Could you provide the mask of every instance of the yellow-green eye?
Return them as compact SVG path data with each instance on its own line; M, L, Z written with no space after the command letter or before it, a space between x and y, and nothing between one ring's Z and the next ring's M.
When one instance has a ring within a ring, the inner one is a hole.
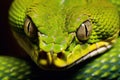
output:
M37 35L37 29L32 21L29 17L27 17L24 24L24 32L25 32L27 36L32 37L36 37Z
M84 41L88 40L90 35L92 31L92 25L90 21L88 20L84 22L83 22L77 30L76 35L78 39L78 40L83 41Z

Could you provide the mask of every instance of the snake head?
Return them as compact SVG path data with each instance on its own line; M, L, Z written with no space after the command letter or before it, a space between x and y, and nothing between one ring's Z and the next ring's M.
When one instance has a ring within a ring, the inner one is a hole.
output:
M18 42L24 50L28 53L37 65L44 69L55 69L68 68L81 62L87 59L96 55L104 52L110 48L115 41L118 35L119 29L119 25L118 13L111 4L108 4L108 6L105 5L101 3L102 4L96 5L98 1L91 2L91 4L90 5L88 0L75 0L74 4L73 5L73 0L51 0L51 2L44 0L46 1L37 1L31 0L31 2L28 0L22 0L23 3L28 3L25 5L20 5L18 9L16 7L17 0L16 0L10 10L10 21L13 26L13 33ZM16 13L18 14L14 15L12 15Z
M58 17L58 20L61 20L59 19L63 20L59 22L52 22L52 23L46 20L46 21L50 23L48 24L41 25L42 23L35 21L37 17L36 16L34 17L30 15L29 14L29 18L27 15L24 25L24 31L27 37L27 40L29 40L29 46L31 43L32 49L32 51L27 49L28 53L37 64L39 66L44 69L60 69L69 68L73 66L74 65L78 64L83 61L98 54L105 52L107 50L113 46L111 44L115 42L116 41L112 40L108 43L107 41L103 41L93 42L90 43L90 40L94 38L91 38L92 30L92 25L91 21L87 19L87 20L83 22L73 31L69 31L69 29L67 28L63 28L67 25L62 25L62 26L59 24L63 24L64 20L65 19L61 19L63 17ZM52 19L54 19L54 16L52 16ZM56 17L55 15L55 18L57 21ZM51 19L50 17L50 21L52 21ZM75 20L78 21L78 20L79 19ZM37 24L39 25L34 25ZM49 18L48 19L49 21ZM40 19L39 20L40 22Z

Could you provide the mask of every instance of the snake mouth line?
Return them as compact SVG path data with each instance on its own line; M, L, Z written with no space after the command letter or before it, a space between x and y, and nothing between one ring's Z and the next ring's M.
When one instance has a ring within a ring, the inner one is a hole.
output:
M112 46L110 43L109 45L105 46L101 46L101 47L94 50L90 52L86 55L82 57L78 60L74 62L74 63L67 67L68 68L69 68L82 62L88 59L103 53L110 49Z

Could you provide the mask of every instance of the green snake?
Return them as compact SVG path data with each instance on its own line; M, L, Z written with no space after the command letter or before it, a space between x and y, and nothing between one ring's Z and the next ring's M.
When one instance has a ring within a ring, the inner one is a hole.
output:
M70 80L80 80L84 79L87 80L116 79L120 80L120 51L119 46L120 48L119 28L120 24L119 15L119 5L120 1L110 0L14 0L9 10L9 20L13 34L18 43L26 52L40 69L37 70L43 70L43 72L39 72L39 74L33 74L31 70L31 65L26 61L14 57L6 56L0 56L0 79L3 80L31 80L31 76L36 75L40 76L42 75L46 76L50 74L41 74L45 71L46 73L50 71L58 71L59 78L55 79ZM60 78L61 71L66 71L67 75L70 69L75 67L74 73L70 72L70 76L68 75L64 77ZM56 78L56 75L52 75L52 80Z

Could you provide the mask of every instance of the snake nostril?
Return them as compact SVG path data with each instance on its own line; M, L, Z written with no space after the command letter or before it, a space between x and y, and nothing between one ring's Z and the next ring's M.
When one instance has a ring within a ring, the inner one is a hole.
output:
M64 58L66 56L61 52L57 54L57 57L60 58Z
M49 66L47 65L51 64L51 59L50 55L47 54L49 53L42 51L39 53L38 59L39 60L37 60L39 65L44 66Z

